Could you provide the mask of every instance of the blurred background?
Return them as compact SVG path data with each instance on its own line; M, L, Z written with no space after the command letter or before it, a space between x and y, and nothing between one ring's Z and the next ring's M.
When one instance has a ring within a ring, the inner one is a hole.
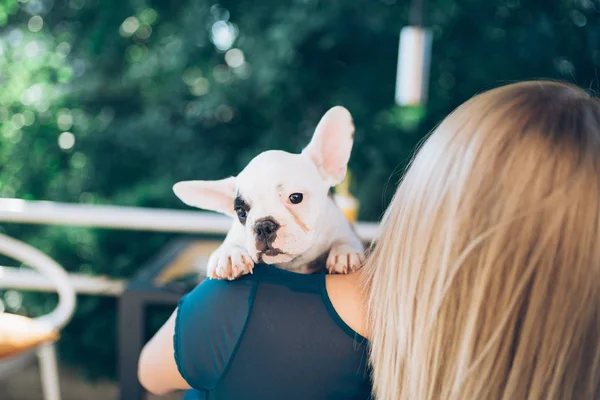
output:
M258 152L273 148L297 152L307 143L317 123L327 108L340 103L352 112L356 126L355 145L350 163L353 178L350 190L360 203L359 221L378 221L417 143L452 109L476 93L512 81L539 78L563 79L593 90L599 88L600 44L600 0L430 0L423 7L423 23L433 35L426 103L401 105L394 102L400 29L409 24L411 3L401 0L353 0L228 1L196 0L161 1L139 0L0 0L0 197L73 203L185 209L170 189L176 181L188 179L215 179L237 174ZM61 263L69 271L128 279L175 234L68 227L1 224L0 231L35 246ZM116 377L116 299L81 295L73 319L63 332L59 347L60 359L88 379ZM10 312L34 315L54 306L55 297L7 290L0 290L0 306ZM159 311L149 323L149 331L165 319Z

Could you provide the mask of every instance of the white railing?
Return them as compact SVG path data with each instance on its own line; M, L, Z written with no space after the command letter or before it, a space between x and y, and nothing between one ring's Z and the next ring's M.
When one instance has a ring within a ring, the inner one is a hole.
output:
M201 211L190 211L148 208L59 203L46 201L27 201L19 199L0 199L0 222L48 225L82 226L115 229L184 233L192 233L225 235L231 226L231 218L223 215ZM69 274L70 280L77 293L117 296L123 291L124 284L123 280L112 280L102 277L77 274ZM38 273L29 270L25 276L14 268L0 267L0 286L26 290L51 290L55 287ZM370 241L377 235L378 223L358 222L355 227L358 235L364 240Z
M201 211L192 211L131 207L73 204L42 201L28 201L17 199L0 199L0 222L8 222L34 224L80 226L120 229L185 233L226 234L231 225L231 218L224 215ZM358 222L356 226L357 234L363 239L369 241L374 239L378 227L377 223Z
M199 233L222 234L227 232L231 223L230 218L217 214L203 212L131 207L124 207L97 205L72 204L43 201L26 201L18 199L0 199L0 222L8 222L33 224L83 226L116 229L186 233Z
M8 289L25 290L41 292L56 292L56 287L48 279L38 272L33 270L4 266L0 266L0 288ZM120 296L124 289L124 280L112 279L100 276L93 276L85 274L73 273L69 273L68 277L70 284L76 293L91 295L112 296Z

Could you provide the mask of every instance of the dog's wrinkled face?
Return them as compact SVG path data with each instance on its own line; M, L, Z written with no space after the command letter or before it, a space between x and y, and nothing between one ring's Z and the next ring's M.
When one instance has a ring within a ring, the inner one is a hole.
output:
M311 160L301 155L288 153L281 151L267 151L254 158L236 179L237 187L234 208L238 220L245 228L246 236L245 245L246 249L255 262L262 261L272 264L286 262L303 253L313 245L319 232L316 226L326 205L329 187L325 184Z
M244 247L254 261L275 264L291 261L313 246L323 226L327 221L323 211L326 207L329 189L344 179L353 141L354 126L349 112L341 107L334 107L326 113L320 122L310 143L300 155L274 150L261 153L250 162L238 176L216 181L189 181L177 183L174 187L175 194L186 204L231 215L245 229Z

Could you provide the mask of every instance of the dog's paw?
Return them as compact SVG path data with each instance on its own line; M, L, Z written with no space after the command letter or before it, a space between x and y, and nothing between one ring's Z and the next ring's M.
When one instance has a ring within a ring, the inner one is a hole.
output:
M225 279L232 280L249 273L253 272L254 263L249 255L244 249L237 247L226 247L215 251L209 259L207 267L207 277L214 279Z
M334 245L329 254L326 264L328 272L331 273L345 274L356 271L361 267L364 260L364 251L355 249L351 246L344 244L339 245Z

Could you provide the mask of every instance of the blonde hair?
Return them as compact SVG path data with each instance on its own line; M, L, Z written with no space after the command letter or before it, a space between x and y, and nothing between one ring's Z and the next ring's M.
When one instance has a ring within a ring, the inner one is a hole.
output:
M540 81L511 84L480 94L459 107L439 125L420 149L401 183L384 218L380 238L362 271L367 296L374 388L378 400L481 399L600 399L600 103L578 88L555 82Z

